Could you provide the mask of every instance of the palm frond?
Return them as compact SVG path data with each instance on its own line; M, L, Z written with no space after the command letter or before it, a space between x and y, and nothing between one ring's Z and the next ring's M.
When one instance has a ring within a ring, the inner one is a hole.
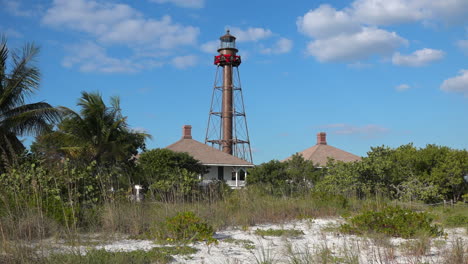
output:
M60 113L57 109L52 107L49 104L42 102L36 103L23 105L4 113L3 120L1 120L0 124L3 128L8 130L8 131L17 135L34 135L42 133L50 128L49 124L54 123L60 120Z
M5 36L1 34L0 39L0 94L1 94L4 88L4 84L6 75L6 63L8 58L8 54L7 41Z
M40 50L33 44L28 44L24 47L22 56L20 56L15 52L12 53L13 67L11 74L5 74L3 84L3 89L0 98L0 112L1 112L25 103L25 98L32 94L39 86L40 75L39 70L35 65L31 65Z

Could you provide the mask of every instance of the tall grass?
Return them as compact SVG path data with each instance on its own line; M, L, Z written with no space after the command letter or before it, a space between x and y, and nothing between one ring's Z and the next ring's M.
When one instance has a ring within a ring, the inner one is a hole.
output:
M223 194L215 194L211 192L202 192L191 198L190 202L182 200L165 202L148 199L142 202L132 202L124 197L116 199L102 199L102 203L90 204L80 204L76 186L72 185L51 201L49 193L43 188L33 188L26 186L26 182L20 186L24 191L0 194L0 249L2 258L8 258L10 262L27 262L36 260L45 256L40 252L47 252L48 243L41 243L41 241L64 239L75 245L81 244L81 234L89 232L98 233L106 239L115 234L120 234L143 238L149 231L167 218L172 217L181 212L191 211L218 230L231 226L249 226L264 223L280 223L294 219L336 216L363 205L356 205L363 202L356 199L352 200L342 197L319 195L311 193L296 197L277 197L264 194L259 188L249 188L227 192ZM22 248L31 248L32 243L37 246L36 250L22 250Z
M5 175L1 175L0 188L10 184L11 191L0 193L0 263L36 263L48 256L50 242L57 240L65 240L74 245L80 245L83 233L100 233L103 239L108 239L116 234L121 234L133 237L146 237L152 228L181 212L191 211L219 231L230 226L246 227L266 223L283 223L291 220L349 215L365 210L380 210L392 202L384 196L377 196L363 200L353 196L346 197L311 191L292 196L273 196L268 194L260 187L252 186L238 190L225 190L223 186L197 190L189 197L169 193L164 197L177 197L173 199L152 199L148 198L141 202L133 202L129 200L126 192L110 194L104 180L111 177L64 169L61 174L50 174L33 168L11 173L9 180L5 180ZM454 243L454 253L448 254L453 257L467 258L459 252L466 252L464 246ZM82 186L90 176L97 178L95 189L89 189L89 183ZM459 217L454 220L465 220Z

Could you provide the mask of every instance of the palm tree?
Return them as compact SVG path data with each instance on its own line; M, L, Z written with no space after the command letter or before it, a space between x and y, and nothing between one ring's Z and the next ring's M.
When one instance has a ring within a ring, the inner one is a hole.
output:
M0 42L0 153L2 158L0 162L0 168L3 163L8 163L17 154L26 149L18 137L30 135L33 136L44 132L50 129L50 124L57 122L60 118L60 111L47 103L41 102L27 104L26 99L34 93L39 88L40 72L34 63L40 49L33 44L25 44L20 55L16 51L11 52L11 70L7 73L7 65L10 61L6 38L2 36Z
M58 130L42 138L42 142L54 142L59 144L56 149L59 149L65 156L88 162L95 160L99 163L126 162L138 153L138 149L145 147L144 143L145 139L150 137L149 134L133 131L129 128L126 122L126 117L123 117L121 113L120 102L118 97L112 97L110 101L110 106L106 106L100 94L94 93L82 92L82 95L77 104L81 109L79 113L64 107L61 108L65 115L64 119L58 126Z

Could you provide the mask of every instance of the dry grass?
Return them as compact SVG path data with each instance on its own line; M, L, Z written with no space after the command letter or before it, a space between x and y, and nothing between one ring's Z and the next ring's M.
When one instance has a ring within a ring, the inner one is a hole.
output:
M309 194L298 197L277 197L265 195L260 191L253 189L242 189L223 196L223 199L201 199L189 202L180 202L168 203L149 201L134 203L127 201L111 201L93 208L82 208L80 214L83 219L76 219L77 226L60 224L44 215L38 207L14 208L0 213L0 263L33 263L44 256L47 251L47 243L37 243L38 248L31 249L31 242L44 240L53 237L68 239L74 245L81 245L80 235L87 232L104 234L111 237L115 234L123 234L136 237L143 236L158 223L183 211L191 211L218 230L231 226L241 227L246 229L250 226L268 223L283 223L297 219L333 217L352 214L364 210L379 209L389 204L387 200L381 198L362 200L353 198L335 197L325 195ZM416 263L426 257L431 244L430 239L421 237L400 247L392 246L387 237L369 237L368 242L362 242L344 246L332 250L340 253L341 260L346 259L346 263L357 263L355 253L358 248L364 249L371 253L366 257L374 263L395 263L398 251L410 262ZM465 240L455 240L442 250L445 263L459 263L468 264L468 248ZM324 248L304 252L295 252L296 256L307 256L306 258L316 260L330 260L330 249ZM297 263L309 263L304 258ZM263 256L268 260L267 251ZM324 263L319 261L310 263Z

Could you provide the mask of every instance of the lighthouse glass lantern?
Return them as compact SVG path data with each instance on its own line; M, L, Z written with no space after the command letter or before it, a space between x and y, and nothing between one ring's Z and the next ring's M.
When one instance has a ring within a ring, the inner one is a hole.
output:
M220 37L221 42L220 43L220 47L218 48L223 49L227 48L232 49L236 49L235 40L236 39L234 36L230 35L229 30L228 30L226 35Z

